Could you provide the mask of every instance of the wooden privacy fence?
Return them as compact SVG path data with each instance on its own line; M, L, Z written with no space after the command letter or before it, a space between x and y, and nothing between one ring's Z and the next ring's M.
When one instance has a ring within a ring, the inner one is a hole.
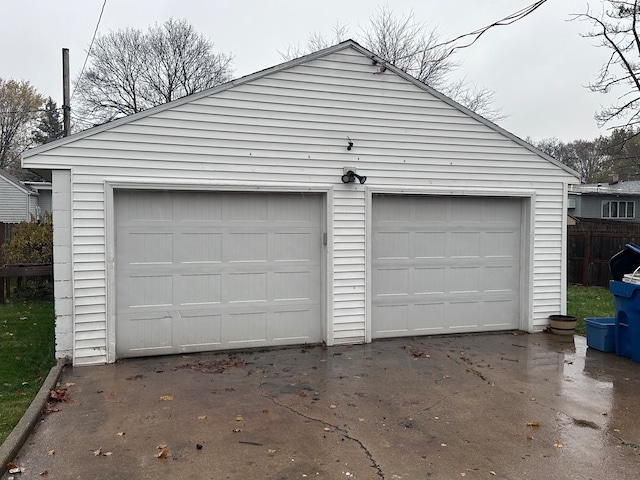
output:
M626 243L640 244L640 223L591 219L578 219L576 225L568 225L568 280L570 284L581 284L587 286L599 286L608 288L611 277L609 261L612 256L625 248Z
M11 290L11 278L14 277L18 279L18 288L23 284L23 278L44 276L51 277L53 276L53 264L42 264L44 265L10 266L0 267L0 303L3 303L10 298Z

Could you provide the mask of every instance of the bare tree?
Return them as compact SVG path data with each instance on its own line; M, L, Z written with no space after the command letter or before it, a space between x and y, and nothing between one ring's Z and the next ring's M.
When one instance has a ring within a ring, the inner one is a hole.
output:
M20 153L31 145L31 132L36 121L39 117L40 111L45 100L28 81L5 80L0 77L0 168L5 169L16 175L20 176L21 171L20 160Z
M79 96L79 116L86 122L101 123L150 108L205 89L230 80L232 72L232 55L214 52L212 42L198 32L186 21L171 19L161 25L150 27L146 33L133 29L121 30L97 37L89 54L90 66L76 82L74 95Z
M367 27L361 28L355 39L365 47L383 59L424 83L438 90L479 114L495 121L505 118L494 105L494 92L485 88L479 88L463 79L451 81L450 75L459 65L451 55L451 46L440 42L440 37L436 29L416 20L414 13L399 16L387 6L379 8L371 18ZM312 33L304 47L297 46L288 48L284 53L280 52L284 59L291 59L343 41L348 35L346 27L337 25L334 29L333 42L317 33Z
M595 81L589 85L591 91L601 93L617 92L619 101L615 104L601 109L595 116L600 127L611 121L618 121L628 126L640 123L640 5L638 0L612 0L605 1L601 12L597 13L588 7L586 13L573 15L574 19L589 21L595 29L582 36L599 40L598 46L610 50L610 55L607 61L601 68Z
M611 154L606 151L604 147L611 141L608 138L600 137L592 141L584 140L575 140L568 143L565 143L555 138L546 139L535 142L528 138L526 140L537 148L578 172L583 182L592 183L606 179L609 174L612 170L612 159Z

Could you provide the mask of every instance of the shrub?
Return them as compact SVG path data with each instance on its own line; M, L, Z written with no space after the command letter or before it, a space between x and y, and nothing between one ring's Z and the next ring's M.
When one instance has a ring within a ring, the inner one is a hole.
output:
M3 265L45 264L53 263L53 228L51 215L47 213L41 220L36 220L33 216L29 222L21 222L12 229L12 239L2 247L1 257Z

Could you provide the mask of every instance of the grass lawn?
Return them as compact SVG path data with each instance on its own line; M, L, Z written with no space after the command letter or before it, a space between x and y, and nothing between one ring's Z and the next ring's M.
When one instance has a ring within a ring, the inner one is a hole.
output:
M53 300L22 300L13 298L8 304L0 304L0 444L6 439L29 406L55 362L54 323L55 319Z
M600 287L587 287L580 285L570 285L567 290L567 315L575 316L577 319L576 334L585 335L585 327L584 318L595 317L615 317L615 309L613 305L613 296L608 289Z

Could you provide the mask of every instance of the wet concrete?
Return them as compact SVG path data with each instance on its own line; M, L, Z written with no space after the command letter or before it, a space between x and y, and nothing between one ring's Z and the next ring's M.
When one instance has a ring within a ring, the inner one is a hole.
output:
M56 479L300 479L304 478L417 479L486 478L525 479L638 479L640 468L640 363L587 348L583 337L564 338L546 334L527 335L499 334L473 336L412 338L381 341L366 345L325 348L318 347L217 354L201 354L131 360L107 366L66 368L61 382L72 402L56 404L60 411L45 415L14 462L26 470L15 477ZM165 449L167 458L156 458Z

